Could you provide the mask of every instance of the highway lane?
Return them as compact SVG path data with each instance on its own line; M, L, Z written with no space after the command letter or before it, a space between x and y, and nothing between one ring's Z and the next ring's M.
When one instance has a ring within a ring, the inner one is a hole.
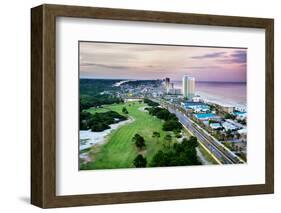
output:
M190 130L205 146L205 147L209 149L210 152L214 154L219 161L223 164L233 164L234 162L227 156L215 145L203 134L193 126L191 121L185 116L182 113L175 110L173 110L170 108L168 108L170 112L175 114L178 118L180 122Z
M160 101L155 99L151 101L155 101L160 104L164 107L168 109L171 113L174 113L182 124L184 126L195 135L214 156L223 164L231 164L244 163L244 161L239 158L234 153L229 150L228 150L221 144L206 133L203 131L201 127L200 127L183 113L177 110L175 110L175 106L171 106L170 104L164 102L160 103Z

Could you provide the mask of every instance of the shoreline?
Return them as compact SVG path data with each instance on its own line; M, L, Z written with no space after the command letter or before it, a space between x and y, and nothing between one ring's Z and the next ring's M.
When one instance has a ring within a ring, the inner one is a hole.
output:
M217 104L221 106L232 106L236 108L242 108L246 110L247 110L247 104L238 103L233 101L226 101L228 100L224 101L219 100L218 101L219 97L211 96L209 96L204 93L199 93L199 92L195 95L199 95L200 97L203 101L204 102L210 103Z
M218 83L214 83L210 82L210 87L202 86L204 87L197 86L200 88L195 88L195 95L199 95L201 99L208 102L217 104L223 106L231 106L239 108L247 109L247 99L246 94L244 97L240 95L236 95L234 96L230 94L229 96L227 95L229 91L229 87L228 89L225 93L219 92L218 91L218 86L212 87L212 84L217 85L221 85ZM174 81L175 85L175 88L180 89L181 89L181 82L177 81ZM246 83L230 83L230 85L246 85ZM198 84L202 84L208 86L208 82L198 82ZM239 90L234 90L234 93L239 94ZM225 82L222 82L222 85L226 85L229 83ZM223 87L220 89L222 90L225 88ZM243 90L242 93L240 94L243 94Z

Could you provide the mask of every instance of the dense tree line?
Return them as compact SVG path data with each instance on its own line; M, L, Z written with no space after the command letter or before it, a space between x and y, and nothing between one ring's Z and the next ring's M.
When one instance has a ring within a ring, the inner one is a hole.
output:
M144 103L145 103L149 106L155 107L159 106L159 104L150 100L151 99L145 98L143 99Z
M166 109L158 107L153 107L145 109L148 110L149 114L150 114L157 117L158 118L164 120L165 122L163 125L163 130L165 131L169 131L180 132L182 128L181 122L180 124L178 120L178 119L175 114L171 113Z
M95 79L80 79L79 94L80 92L80 111L82 111L91 107L95 107L107 104L119 103L123 101L121 98L116 97L116 92L120 89L117 87L113 87L114 84L120 81L120 80Z
M189 141L188 139L183 139L182 143L176 143L169 147L166 147L155 154L149 166L154 167L158 167L177 166L196 165L200 165L200 163L197 158L196 148L198 145L197 138L195 137L190 137Z
M152 107L150 108L146 108L147 111L148 109L149 114L150 114L157 117L158 118L166 121L169 120L178 120L175 114L169 112L167 109L159 107Z
M121 80L103 79L80 79L79 92L83 95L94 95L107 91L113 92L118 90L118 87L113 87L114 84L120 81Z
M122 99L117 97L113 95L107 94L97 94L95 95L80 95L80 111L87 109L91 107L97 107L103 105L116 103L120 103L124 101Z
M127 119L125 116L121 115L114 111L110 111L101 113L98 113L92 114L88 112L83 111L81 112L80 113L80 130L86 130L90 129L95 132L98 132L103 131L110 128L109 124L119 123L117 122L123 121Z
M134 81L129 81L122 84L122 86L127 86L125 85L136 87L143 85L147 85L150 86L152 85L154 87L159 87L161 84L161 80L136 80Z
M163 125L163 130L165 131L169 131L180 132L180 131L182 128L181 122L180 124L177 120L167 120Z

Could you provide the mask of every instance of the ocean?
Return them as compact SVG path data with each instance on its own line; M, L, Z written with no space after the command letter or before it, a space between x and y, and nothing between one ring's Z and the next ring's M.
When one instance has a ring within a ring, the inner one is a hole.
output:
M195 94L200 96L205 99L221 104L231 105L246 108L247 106L247 84L245 83L220 82L196 82L195 85ZM182 82L180 81L175 81L171 83L174 83L175 88L182 88Z

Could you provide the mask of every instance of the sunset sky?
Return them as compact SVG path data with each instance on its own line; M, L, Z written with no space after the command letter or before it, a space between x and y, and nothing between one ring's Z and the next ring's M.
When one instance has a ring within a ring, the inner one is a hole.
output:
M205 47L183 46L151 45L128 44L110 43L80 42L80 78L93 78L116 79L162 79L169 76L173 81L181 80L183 75L189 75L195 77L196 81L210 81L233 82L246 82L247 56L247 50L243 48L221 48Z

